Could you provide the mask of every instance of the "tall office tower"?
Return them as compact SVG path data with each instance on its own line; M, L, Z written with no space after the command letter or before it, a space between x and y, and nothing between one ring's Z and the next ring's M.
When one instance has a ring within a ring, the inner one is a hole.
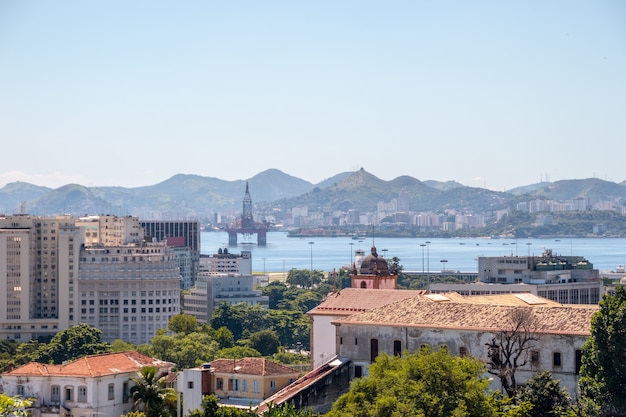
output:
M149 343L159 329L167 328L169 319L180 312L180 275L176 258L165 243L144 243L139 245L131 245L96 247L86 247L81 251L78 287L80 292L79 321L102 330L102 340L109 342L119 339L135 344Z
M39 336L51 335L74 324L75 317L77 276L80 248L82 244L82 234L70 216L41 217L25 215L0 216L0 338L22 340L26 341Z
M188 248L191 259L191 266L190 275L184 275L181 282L182 288L187 289L195 283L196 276L199 270L199 261L201 244L199 228L199 222L190 220L145 220L140 222L146 240L167 242L168 246L181 248L184 247ZM183 257L180 261L182 267L187 261L182 253L178 251ZM181 269L181 273L186 274L187 269Z

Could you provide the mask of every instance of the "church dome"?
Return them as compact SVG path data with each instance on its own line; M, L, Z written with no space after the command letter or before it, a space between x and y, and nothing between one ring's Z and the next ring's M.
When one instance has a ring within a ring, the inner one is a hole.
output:
M360 275L381 275L385 276L390 275L389 268L387 262L384 258L378 256L375 246L372 246L371 253L364 258L361 264L360 271L359 270Z

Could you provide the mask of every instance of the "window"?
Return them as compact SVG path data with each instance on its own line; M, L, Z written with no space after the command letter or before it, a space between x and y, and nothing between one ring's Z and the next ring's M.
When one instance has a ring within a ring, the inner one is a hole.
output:
M86 402L87 400L87 387L85 386L80 386L78 389L78 402Z
M378 339L371 339L370 344L370 361L373 363L378 355Z
M216 380L217 385L217 389L219 390L223 390L224 388L224 382L222 378L217 378L217 382Z
M276 389L276 381L274 380L270 380L270 389L271 391L275 391Z
M130 395L129 384L128 382L124 382L123 385L123 403L127 403L129 401Z
M232 388L235 391L239 391L239 379L233 379L229 381L229 386L231 382L230 381L232 381Z
M539 366L540 360L539 351L537 350L531 350L530 355L530 360L531 366Z
M66 387L65 390L65 401L69 401L69 402L73 401L73 387Z
M194 382L192 381L188 381L187 384L187 388L189 389L193 389L194 387Z
M399 340L394 340L393 351L393 355L396 356L401 356L401 341Z
M55 403L59 403L61 394L60 393L60 386L56 385L52 385L54 386L51 386L51 401Z
M582 365L582 350L578 349L576 349L575 352L575 374L578 375L580 374L580 370Z
M362 376L362 367L360 366L355 366L354 369L354 377L357 378L361 378Z
M561 367L561 353L559 352L553 352L553 367Z
M114 400L115 398L114 389L114 385L113 383L109 383L108 386L108 400Z
M25 396L25 389L24 385L20 384L16 386L17 390L17 394L20 396Z
M253 392L255 393L259 393L259 384L258 380L253 380Z
M242 391L244 392L248 392L248 380L245 380L245 378L242 382Z
M460 357L464 357L467 356L467 347L463 346L460 346L459 349L459 355Z

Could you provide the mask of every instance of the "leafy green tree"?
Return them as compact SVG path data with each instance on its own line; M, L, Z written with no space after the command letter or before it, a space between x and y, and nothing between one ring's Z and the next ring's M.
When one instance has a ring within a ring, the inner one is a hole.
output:
M619 414L626 415L626 367L625 353L626 349L626 290L621 286L616 286L614 295L604 295L599 311L594 314L591 324L591 335L583 346L580 385L582 395L585 399L593 402L605 413Z
M88 355L105 353L111 351L111 346L105 342L101 342L101 337L102 331L83 323L59 332L55 335L47 345L41 345L37 351L35 360L45 363L50 363L59 364Z
M276 362L287 365L294 364L310 364L311 360L308 355L295 353L287 352L283 349L279 349L281 350L273 355L272 355L271 359Z
M235 340L232 331L225 327L221 327L214 331L214 339L218 344L220 349L227 348L234 346Z
M111 351L114 352L122 352L136 349L136 346L131 343L129 343L120 339L115 339L111 344Z
M269 310L268 315L270 328L275 331L278 336L281 345L287 347L300 346L304 349L308 351L310 343L310 320L308 316L301 311L275 310Z
M130 412L121 416L122 417L147 417L147 416L144 412L140 411L130 411Z
M217 354L217 358L230 358L239 359L247 357L258 357L262 356L260 352L250 347L244 346L233 346L235 347L225 348L220 350Z
M233 334L234 340L238 340L243 337L247 337L252 333L266 329L268 321L269 310L259 305L250 305L246 303L241 303L233 305L222 304L214 311L211 321L211 328L218 329L221 327L227 327Z
M347 393L341 396L333 405L328 417L401 416L415 416L442 417L452 416L483 417L496 416L496 412L486 392L489 382L485 376L485 365L475 358L451 356L445 349L437 351L424 350L404 356L390 357L384 354L379 356L369 369L369 377L355 380Z
M168 323L168 329L175 333L179 333L188 334L194 332L198 329L198 324L196 316L181 313L171 317Z
M278 309L279 302L284 298L285 293L288 288L286 284L279 281L274 281L261 288L262 294L269 297L269 309Z
M143 411L149 417L168 417L175 414L177 396L174 390L165 386L165 374L158 374L158 368L155 366L146 366L140 370L137 377L131 378L135 385L131 389L131 396L134 401L133 409L137 411Z
M251 334L249 338L249 347L254 349L261 353L262 356L269 356L275 354L280 346L280 342L277 335L275 331L271 330L264 330Z
M523 402L527 402L533 405L532 410L528 413L528 417L557 417L566 416L570 414L572 410L571 398L567 390L560 386L560 382L554 379L550 371L544 371L537 374L527 381L524 387L518 391L518 401Z
M318 270L295 269L295 268L290 270L288 274L286 279L286 283L294 286L298 286L304 288L311 288L317 284L321 282L324 277L324 273Z
M293 309L300 312L305 313L319 305L323 298L323 296L319 294L312 291L307 291L297 296L295 300L292 303Z
M26 416L30 416L31 414L27 409L33 405L33 399L25 399L18 396L9 396L3 393L0 393L0 416L14 416L19 417Z
M152 339L151 345L147 346L141 346L138 350L145 354L175 363L179 369L194 367L214 359L219 349L218 343L207 333L197 332L188 334L180 333L171 336L159 331Z

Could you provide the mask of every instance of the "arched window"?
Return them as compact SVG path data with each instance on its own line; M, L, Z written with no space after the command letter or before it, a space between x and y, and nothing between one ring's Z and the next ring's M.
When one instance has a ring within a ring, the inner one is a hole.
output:
M365 281L362 281L360 285L361 288L364 289L368 286L367 285Z

